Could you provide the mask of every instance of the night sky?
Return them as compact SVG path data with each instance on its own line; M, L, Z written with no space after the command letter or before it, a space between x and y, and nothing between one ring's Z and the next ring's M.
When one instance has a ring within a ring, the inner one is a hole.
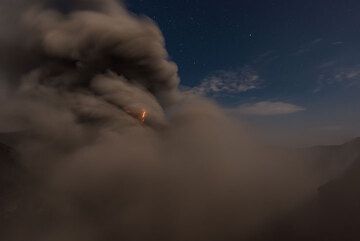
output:
M148 16L157 23L165 36L167 48L172 59L178 64L182 89L191 89L213 98L226 107L238 109L245 113L244 108L251 109L246 118L253 122L271 129L288 128L288 132L298 136L308 134L319 135L321 143L333 138L342 140L360 135L360 14L360 0L319 0L315 1L259 0L230 0L224 1L206 0L127 0L128 8L138 14ZM271 112L258 112L255 108L260 101L270 105L276 103L291 105L287 110Z

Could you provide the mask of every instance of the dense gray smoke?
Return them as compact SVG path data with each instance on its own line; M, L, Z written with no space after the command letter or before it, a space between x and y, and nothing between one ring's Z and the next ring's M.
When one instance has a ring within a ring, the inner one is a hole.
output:
M169 60L162 35L155 23L145 17L136 16L128 12L123 5L111 0L77 0L73 1L31 1L2 4L0 56L1 71L9 86L11 94L3 111L6 119L17 124L23 133L15 145L28 177L24 196L17 204L12 218L1 235L1 240L57 241L174 240L248 240L268 222L300 203L313 191L315 180L299 162L288 160L288 155L262 148L240 124L227 117L220 107L208 100L178 92L177 66Z

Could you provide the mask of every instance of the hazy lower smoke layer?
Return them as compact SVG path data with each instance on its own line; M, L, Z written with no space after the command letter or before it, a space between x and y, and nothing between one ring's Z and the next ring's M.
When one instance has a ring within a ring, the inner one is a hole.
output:
M176 65L169 61L161 32L150 19L133 15L115 1L78 0L74 1L31 1L1 4L4 14L1 20L1 68L13 91L5 114L25 131L18 143L17 150L30 178L25 191L0 240L68 241L163 240L247 240L266 223L300 202L310 192L314 180L295 162L286 161L287 156L260 148L241 127L226 116L219 107L207 100L181 94L177 89L179 80Z

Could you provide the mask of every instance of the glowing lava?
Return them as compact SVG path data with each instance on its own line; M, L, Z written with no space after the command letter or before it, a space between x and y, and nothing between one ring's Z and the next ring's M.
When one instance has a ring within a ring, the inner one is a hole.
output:
M146 119L147 115L148 117L148 112L147 114L146 110L142 110L140 114L139 115L139 120L143 123L145 123Z
M141 111L136 111L128 109L129 108L126 108L122 109L128 114L134 118L138 120L143 124L144 124L148 116L148 112L144 109L140 110Z

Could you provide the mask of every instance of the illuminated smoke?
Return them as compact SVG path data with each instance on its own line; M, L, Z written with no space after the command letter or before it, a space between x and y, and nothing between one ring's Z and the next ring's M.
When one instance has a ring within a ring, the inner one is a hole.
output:
M234 240L244 239L260 228L264 222L298 204L312 189L314 180L298 162L288 162L284 156L262 148L241 125L227 117L220 107L208 100L179 93L178 86L177 66L169 60L162 34L154 22L148 18L132 14L115 1L77 0L60 2L62 7L52 1L5 2L1 4L10 20L8 27L0 29L1 33L0 54L1 70L12 88L12 92L6 113L26 134L18 140L17 150L22 164L30 177L25 194L10 226L3 234L1 240L60 241L167 240Z

